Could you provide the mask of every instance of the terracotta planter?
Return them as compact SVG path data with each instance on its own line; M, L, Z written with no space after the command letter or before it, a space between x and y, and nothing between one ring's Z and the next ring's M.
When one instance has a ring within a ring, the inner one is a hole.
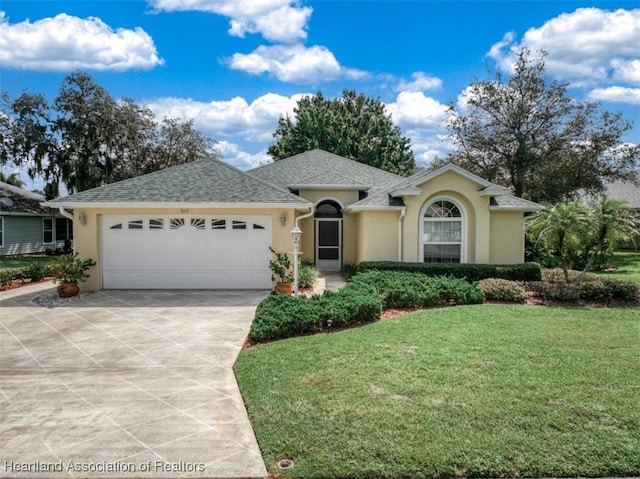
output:
M79 287L77 283L62 283L57 287L58 295L62 298L66 298L76 296L79 292Z
M293 294L293 284L290 282L277 282L276 285L275 289L276 293L283 294Z

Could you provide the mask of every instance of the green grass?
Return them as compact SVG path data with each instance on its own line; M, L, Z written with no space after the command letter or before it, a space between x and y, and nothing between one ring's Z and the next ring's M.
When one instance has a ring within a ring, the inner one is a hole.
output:
M341 332L290 339L243 350L236 364L236 373L268 469L285 477L316 478L407 478L464 476L487 477L638 476L640 469L640 310L633 308L586 309L496 305L481 305L434 309ZM290 469L277 469L276 462L287 456L296 464Z
M595 273L605 277L609 277L640 284L640 252L616 252L611 262L610 266L611 266L617 269L614 271L597 272Z
M0 270L16 269L24 267L31 263L38 263L47 264L53 262L58 257L54 256L34 255L26 255L22 256L18 256L4 257L0 258Z

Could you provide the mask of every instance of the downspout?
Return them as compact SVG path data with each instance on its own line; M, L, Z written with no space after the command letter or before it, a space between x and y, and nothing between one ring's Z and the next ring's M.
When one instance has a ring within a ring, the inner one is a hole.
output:
M298 227L299 227L299 221L307 218L314 214L315 210L315 206L310 206L309 208L309 212L305 214L295 218L295 226Z
M65 210L63 206L62 206L60 207L59 208L59 213L66 218L73 221L74 219L73 215Z
M402 235L403 228L402 230L403 221L406 215L406 207L403 207L401 211L400 215L398 219L398 227L397 236L398 234L397 242L398 240L397 249L398 249L397 254L397 258L398 262L402 262L403 253L402 249L403 233Z

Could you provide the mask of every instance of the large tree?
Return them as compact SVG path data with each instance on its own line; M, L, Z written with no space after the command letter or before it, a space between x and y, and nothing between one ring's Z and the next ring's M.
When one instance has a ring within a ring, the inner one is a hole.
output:
M409 139L402 136L400 128L392 122L391 115L387 113L384 105L380 100L367 97L352 90L344 90L341 98L325 99L320 91L314 96L306 96L300 99L294 109L294 117L281 116L274 136L277 142L269 147L268 152L276 161L311 149L318 148L400 175L410 175L414 171L415 163Z
M493 80L476 82L467 89L465 96L466 105L459 114L451 104L449 129L457 148L451 155L451 160L491 180L512 188L515 194L535 201L554 202L574 197L579 190L595 193L601 192L605 182L620 179L631 180L640 160L640 146L623 144L622 138L632 127L632 123L624 119L621 113L602 112L598 103L577 100L568 95L568 84L550 81L545 73L545 52L534 58L528 49L524 48L518 52L512 74L507 75L497 72Z
M40 175L47 182L45 189L48 197L57 197L60 183L64 182L69 191L80 191L186 162L220 156L213 148L213 141L196 130L192 121L166 118L158 122L151 111L129 99L116 100L87 74L79 72L66 77L54 102L50 105L43 95L24 93L13 101L3 93L3 110L0 114L0 164L12 164L26 168L32 179Z

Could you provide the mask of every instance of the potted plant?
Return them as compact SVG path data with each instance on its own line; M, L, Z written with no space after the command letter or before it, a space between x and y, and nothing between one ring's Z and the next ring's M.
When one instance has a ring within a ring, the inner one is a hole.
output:
M83 282L89 277L88 270L97 264L93 259L80 259L78 253L61 256L55 261L52 268L54 273L53 283L58 284L58 293L60 297L71 297L77 295L79 291L78 283Z
M293 294L293 287L292 283L293 279L292 266L292 261L286 253L282 253L276 252L273 248L269 247L270 251L274 254L275 260L270 260L269 265L272 272L272 280L276 282L276 286L275 289L276 293L287 294Z

